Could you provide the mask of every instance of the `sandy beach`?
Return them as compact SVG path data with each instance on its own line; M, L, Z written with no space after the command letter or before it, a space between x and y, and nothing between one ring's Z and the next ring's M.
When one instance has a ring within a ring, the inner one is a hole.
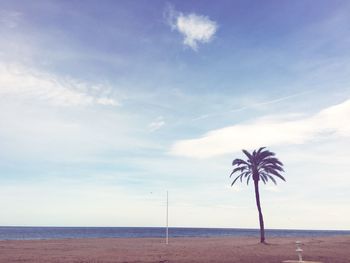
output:
M232 262L249 263L258 262L275 263L290 259L296 259L295 244L296 238L270 238L267 245L259 244L257 238L245 237L229 237L225 238L172 238L169 245L164 244L164 240L157 238L124 238L102 239L72 239L52 240L0 241L0 262L56 263L60 262L83 263L122 262ZM341 236L337 237L297 238L303 242L304 256L305 260L321 261L325 263L343 263L350 262L350 236Z

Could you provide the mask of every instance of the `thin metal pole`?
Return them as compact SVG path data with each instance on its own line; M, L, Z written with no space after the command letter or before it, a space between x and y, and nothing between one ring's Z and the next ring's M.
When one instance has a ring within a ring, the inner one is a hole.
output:
M168 228L168 190L167 192L167 198L166 213L166 244L170 243L169 242L168 233L169 235Z

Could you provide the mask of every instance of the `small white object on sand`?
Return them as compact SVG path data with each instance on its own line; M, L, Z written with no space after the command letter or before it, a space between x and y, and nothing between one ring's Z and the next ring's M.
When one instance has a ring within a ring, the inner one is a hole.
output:
M303 249L302 251L301 246L302 243L300 241L296 241L296 251L298 255L299 260L286 260L281 262L284 263L321 263L323 262L311 261L304 261L302 258L302 253Z

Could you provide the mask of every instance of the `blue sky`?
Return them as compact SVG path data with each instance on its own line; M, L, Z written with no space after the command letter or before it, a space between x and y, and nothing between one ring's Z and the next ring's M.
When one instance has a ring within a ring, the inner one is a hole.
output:
M252 149L267 145L285 163L287 183L261 186L262 205L267 228L350 229L348 160L350 145L350 49L350 4L346 1L217 1L80 1L2 1L0 5L0 207L1 212L0 225L111 226L160 226L164 224L165 191L170 191L170 225L208 227L258 227L253 186L240 185L230 188L231 161L237 157L243 157L240 148Z

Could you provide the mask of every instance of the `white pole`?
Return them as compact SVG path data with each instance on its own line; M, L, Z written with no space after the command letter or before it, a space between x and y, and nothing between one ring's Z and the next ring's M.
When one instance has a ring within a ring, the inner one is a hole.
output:
M168 190L167 193L167 198L166 213L166 244L170 243L169 242L168 237L168 232L169 234L168 229Z

